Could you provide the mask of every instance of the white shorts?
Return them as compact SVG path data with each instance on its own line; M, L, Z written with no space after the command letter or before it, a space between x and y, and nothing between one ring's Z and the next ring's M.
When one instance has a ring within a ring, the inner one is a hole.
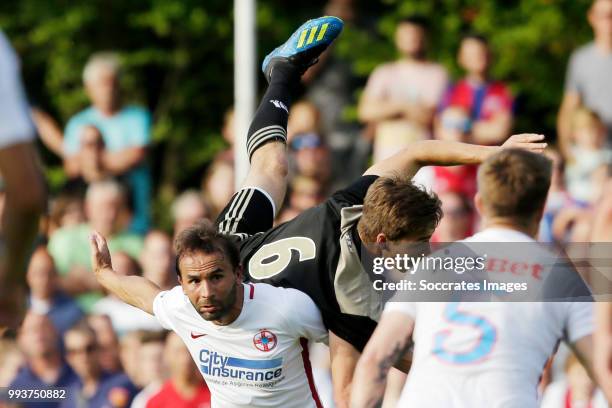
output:
M0 149L8 147L16 144L30 141L34 139L35 131L30 117L29 108L20 77L19 62L15 53L4 34L0 30Z

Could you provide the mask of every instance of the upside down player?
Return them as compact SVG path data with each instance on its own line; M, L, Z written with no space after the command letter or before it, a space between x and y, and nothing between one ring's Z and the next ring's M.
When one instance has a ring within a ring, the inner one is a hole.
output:
M351 404L355 408L376 407L383 396L386 375L390 366L401 350L414 341L413 364L398 405L433 408L476 407L533 408L538 407L537 388L544 365L561 340L567 341L590 374L596 357L593 352L593 303L589 301L574 301L582 295L557 297L572 300L563 302L408 302L394 301L387 303L381 319L356 368ZM464 241L473 243L496 242L506 246L498 248L505 260L524 262L546 258L546 253L534 252L532 256L507 250L509 243L531 243L530 247L537 248L535 240L550 184L551 164L547 157L516 149L499 152L481 165L478 174L478 192L475 201L485 229ZM537 278L526 276L527 285L537 285Z
M422 165L478 164L501 148L429 140L418 143L369 169L349 187L334 194L323 204L307 211L287 223L272 228L274 217L283 200L287 183L286 142L286 128L292 93L302 74L341 32L343 22L335 17L322 17L305 23L281 46L266 57L261 68L269 84L247 134L247 150L252 165L241 190L237 192L217 220L219 231L233 236L240 246L240 256L248 280L299 289L309 295L320 309L326 326L330 332L331 367L335 398L339 406L346 406L353 371L359 355L374 329L381 311L381 302L361 264L360 255L362 248L373 254L394 254L400 241L428 241L441 216L440 203L436 196L428 193L413 185L410 180ZM520 147L540 151L545 147L542 135L515 135L502 147Z

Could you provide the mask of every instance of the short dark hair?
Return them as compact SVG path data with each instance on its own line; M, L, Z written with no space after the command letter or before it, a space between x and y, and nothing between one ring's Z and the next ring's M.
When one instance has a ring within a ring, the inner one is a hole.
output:
M409 24L414 25L419 27L425 31L428 31L429 27L429 22L426 17L425 17L421 15L412 15L405 17L401 18L398 22L398 25L403 24Z
M478 171L478 190L482 198L483 204L491 211L493 216L515 219L517 223L529 220L544 208L551 180L552 162L546 156L520 149L506 149L488 158L480 167Z
M174 240L174 248L176 256L176 272L180 278L179 262L183 256L195 253L202 252L208 254L215 253L220 253L226 256L234 270L240 265L240 257L239 250L232 240L226 235L220 232L207 220L201 220L192 226L182 231Z
M441 202L435 193L429 192L416 185L408 178L397 176L391 177L379 177L369 188L364 199L363 212L358 228L360 234L365 241L374 242L378 233L384 233L389 240L395 241L411 237L419 237L431 234L438 224L442 216Z

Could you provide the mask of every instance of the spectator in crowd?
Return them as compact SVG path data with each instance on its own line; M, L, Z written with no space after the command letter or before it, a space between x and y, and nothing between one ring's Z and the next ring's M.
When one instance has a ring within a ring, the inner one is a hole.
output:
M439 193L450 191L455 192L464 196L471 201L476 193L477 185L476 181L477 165L462 165L460 166L445 167L439 166L430 166L420 169L415 178L415 182L421 184L427 188ZM440 113L434 128L434 135L437 140L460 142L467 142L469 129L469 115L465 108L458 106L449 106Z
M75 177L83 174L80 157L83 153L83 138L87 132L82 132L85 125L93 125L101 132L105 146L100 167L108 174L123 177L132 192L132 201L134 208L134 216L129 230L143 234L149 227L149 205L151 197L151 173L146 165L147 147L150 143L151 123L151 115L146 109L131 105L123 105L119 93L120 67L118 56L110 53L99 53L91 56L83 71L83 81L92 105L71 118L66 127L64 140L65 168L70 171L68 176Z
M141 310L123 302L113 295L110 294L97 302L93 309L93 313L106 315L110 318L112 325L112 329L120 336L132 330L163 330L155 317ZM124 252L117 252L113 254L113 267L117 273L126 276L141 275L139 266L136 260Z
M277 225L290 220L294 218L302 212L319 204L325 200L324 187L320 181L313 177L309 177L298 174L290 181L288 192L288 205L284 206L279 213L275 222Z
M62 191L51 200L49 214L47 218L46 235L48 237L52 236L57 230L63 227L71 227L76 226L86 221L83 198L75 192L67 191Z
M89 236L92 230L103 231L110 237L109 244L112 251L124 251L133 257L137 259L142 248L142 239L139 235L125 231L121 218L122 212L125 207L125 195L121 186L116 181L101 181L93 183L88 187L85 199L85 210L88 222L75 226L60 228L50 238L48 248L53 258L61 276L62 287L70 294L78 294L79 303L85 312L90 312L95 302L101 298L99 287L91 270L88 245Z
M290 206L300 212L304 211L317 205L323 202L325 198L324 191L324 187L318 179L311 177L301 175L297 175L290 183L290 189L289 200Z
M140 258L140 264L142 268L142 276L152 281L162 289L167 290L177 285L177 277L175 269L175 259L172 246L172 240L170 236L161 230L152 230L145 236L143 249Z
M586 203L595 201L597 195L595 177L599 169L612 163L612 150L606 147L606 128L596 113L584 108L579 108L572 114L571 129L571 141L561 146L566 149L563 153L566 160L565 173L567 189L570 194L575 200Z
M234 170L233 159L229 160L222 157L217 157L210 165L203 177L201 185L204 199L210 203L211 210L209 216L211 220L216 218L230 200L234 193Z
M296 135L310 133L320 133L320 113L316 105L310 102L302 100L297 102L291 106L291 109L287 125L287 134L288 142L290 143Z
M52 258L45 246L39 246L34 252L30 260L27 272L26 279L30 290L29 301L29 306L32 311L39 314L48 316L60 336L85 316L74 300L60 290L59 285L57 272Z
M293 139L290 145L293 152L293 157L295 164L295 174L305 176L314 179L323 187L324 191L328 189L331 173L330 153L329 148L321 136L315 133L297 134Z
M125 372L133 383L141 387L144 385L141 367L141 362L139 359L139 351L143 334L143 332L139 330L134 330L129 332L128 332L121 337L120 344L120 353L121 363Z
M51 387L66 387L73 383L77 378L72 368L68 366L62 357L59 338L53 325L48 317L29 311L26 316L20 329L18 341L26 360L25 366L20 370L10 386L11 389L41 389ZM40 402L32 401L23 405L27 408L42 407L58 407L60 402Z
M111 319L106 315L89 314L86 318L87 325L92 328L95 333L97 341L97 357L101 368L106 372L115 373L122 371L122 363L120 359L119 340L116 333L113 329Z
M569 144L571 137L571 130L572 114L578 107L583 106L593 111L601 118L607 129L607 146L612 145L612 75L609 74L612 70L612 0L594 0L588 12L588 20L594 32L594 41L589 43L574 51L570 58L566 78L564 94L557 120L557 128L560 145Z
M452 191L448 191L437 194L441 204L443 216L432 237L432 242L448 243L464 239L471 235L473 231L474 213L469 201L466 197L458 193Z
M164 383L159 392L152 396L146 405L147 408L164 408L169 407L198 408L203 408L210 407L210 393L191 357L187 348L177 334L170 332L166 339L166 343L164 353L165 361L169 369L170 378Z
M80 127L79 148L78 153L71 159L64 162L65 171L69 178L77 178L81 181L86 184L112 177L112 173L105 168L104 158L105 150L105 145L104 140L100 131L96 126L89 124L85 124Z
M542 400L541 408L580 408L584 407L595 408L606 408L608 405L603 395L590 378L588 373L580 363L575 355L572 352L568 357L565 364L565 369L566 375L564 379L558 380L552 383L545 389Z
M458 57L459 64L466 72L466 76L449 87L444 96L441 103L441 110L450 106L463 108L468 114L468 119L464 130L468 136L467 142L489 145L495 145L503 143L510 135L513 116L513 98L507 85L502 82L490 79L489 72L491 65L491 51L487 40L480 35L470 34L463 38L460 45Z
M405 147L412 142L428 138L434 114L447 84L447 74L443 66L426 60L426 24L422 19L414 17L400 21L396 29L395 40L397 48L401 56L398 61L387 63L376 68L369 78L358 107L359 120L375 125L374 154L374 161L379 162Z
M19 349L16 340L5 336L5 338L0 339L0 387L9 387L21 368L25 363L23 355Z
M211 213L202 195L197 190L188 190L183 192L176 198L172 204L172 212L174 223L174 232L175 236L185 229L191 226L196 222L204 218L210 218ZM211 186L220 186L220 179L211 181ZM233 179L225 180L225 184L233 185ZM226 190L221 187L222 191Z
M104 371L100 365L97 357L98 347L95 331L85 323L81 323L70 329L64 336L64 342L67 354L67 358L70 365L79 377L66 392L67 398L62 401L62 407L86 406L91 407L128 407L137 391L135 387L126 375L121 373L113 374Z
M546 202L542 219L540 224L538 241L542 242L551 243L556 241L553 231L553 223L558 213L564 209L575 208L580 205L570 196L565 187L564 172L565 166L563 158L559 151L554 146L549 146L544 153L552 162L552 167L551 184Z
M142 376L142 381L144 388L137 394L132 403L131 408L145 408L150 398L160 390L165 380L165 368L163 363L164 357L164 350L165 332L145 332L142 334L141 345L137 352L140 369Z

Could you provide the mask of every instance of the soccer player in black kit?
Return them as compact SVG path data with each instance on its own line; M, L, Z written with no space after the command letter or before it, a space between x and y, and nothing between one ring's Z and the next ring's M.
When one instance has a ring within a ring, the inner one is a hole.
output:
M335 193L325 203L304 212L292 220L273 228L273 220L284 199L287 181L286 127L292 94L305 71L341 32L343 23L336 17L322 17L305 23L283 44L266 57L261 68L269 84L248 131L247 148L251 166L242 187L233 197L217 220L218 230L234 237L239 246L246 279L301 290L310 296L321 310L324 322L330 333L331 368L335 399L338 406L347 406L351 379L359 355L375 328L383 306L381 295L373 289L369 274L363 267L360 255L363 249L374 256L392 256L397 253L401 242L428 242L442 214L437 196L414 185L410 180L423 165L478 164L503 147L519 147L539 151L545 147L541 135L528 134L512 136L503 146L480 146L453 142L433 141L417 142L392 157L369 168L361 177L348 187Z

